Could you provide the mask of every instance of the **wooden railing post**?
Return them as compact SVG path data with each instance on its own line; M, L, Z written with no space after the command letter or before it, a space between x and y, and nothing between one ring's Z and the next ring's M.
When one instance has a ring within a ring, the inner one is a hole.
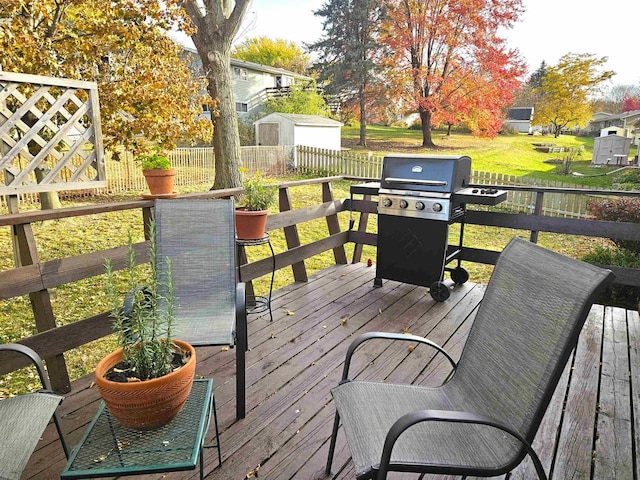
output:
M301 245L298 231L296 225L285 227L283 228L288 249L292 249ZM288 188L282 186L279 190L279 208L281 212L292 210L292 204ZM292 264L292 269L295 281L306 282L308 281L308 277L304 260L296 263Z
M544 197L544 193L539 190L536 194L536 202L534 212L533 214L536 216L540 216L542 212L543 208ZM530 241L533 243L537 243L538 239L538 235L539 231L532 230L530 236Z
M358 223L358 232L366 232L369 218L369 212L361 212L360 217ZM364 244L358 243L354 244L354 250L353 254L352 263L358 263L361 261ZM363 199L365 201L371 201L371 195L364 194Z
M327 224L330 235L333 235L341 232L341 231L337 214L333 214L326 217ZM336 264L347 264L346 252L343 244L342 245L333 249L334 257ZM330 182L322 182L322 202L331 202L334 200Z
M29 294L32 309L37 330L40 333L57 327L51 303L49 291L46 288ZM39 258L31 224L25 224L23 225L14 225L13 230L20 262L22 266L37 264L39 262ZM50 378L52 387L56 392L62 393L66 393L70 391L70 381L64 356L61 354L51 357L45 357L48 374Z

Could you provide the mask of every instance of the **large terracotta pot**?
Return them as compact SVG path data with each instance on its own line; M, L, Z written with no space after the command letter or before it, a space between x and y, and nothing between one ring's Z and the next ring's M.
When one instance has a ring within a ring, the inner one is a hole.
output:
M110 413L124 426L138 430L148 430L164 425L174 418L183 407L190 393L195 373L196 357L195 349L190 344L176 339L174 342L183 350L190 353L190 358L186 364L174 372L159 378L138 382L132 382L126 383L107 380L104 376L108 370L122 360L122 349L113 352L100 361L95 370L96 383Z
M256 211L250 211L243 207L238 207L235 212L235 216L236 234L238 238L246 240L263 238L265 236L267 217L269 212L268 210Z
M152 169L148 170L143 170L143 175L144 175L151 194L154 195L164 195L173 193L174 184L174 180L176 173L176 169Z

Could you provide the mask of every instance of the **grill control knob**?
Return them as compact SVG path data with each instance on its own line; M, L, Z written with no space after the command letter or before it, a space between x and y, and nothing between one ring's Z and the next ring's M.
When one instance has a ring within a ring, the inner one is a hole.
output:
M390 207L392 204L393 203L391 199L389 198L385 198L383 201L383 206L386 207Z
M408 206L408 202L405 200L400 200L399 206L401 207L399 208L407 208Z
M415 205L415 208L420 211L425 209L425 206L423 202L421 201L417 201Z
M442 211L443 208L441 204L439 203L435 203L432 205L432 209L434 212L438 212Z

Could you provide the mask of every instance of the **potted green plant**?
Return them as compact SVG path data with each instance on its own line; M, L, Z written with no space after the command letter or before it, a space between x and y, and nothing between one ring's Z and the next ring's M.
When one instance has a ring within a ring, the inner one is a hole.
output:
M156 146L149 151L139 155L135 158L135 162L140 166L150 191L150 195L143 195L144 197L159 198L165 198L169 196L175 196L174 189L174 181L176 173L167 155L163 153L160 147Z
M241 200L242 206L237 208L235 217L236 223L236 234L239 239L258 239L265 236L266 224L270 206L274 204L276 199L277 187L264 180L261 174L258 172L243 179L243 187L244 189Z
M101 360L95 370L96 383L110 413L123 425L139 430L147 430L167 424L182 408L190 392L195 372L196 355L192 345L172 338L172 327L175 301L170 259L166 259L164 265L158 265L155 237L155 224L150 224L150 258L148 280L142 280L142 274L136 265L132 239L129 234L127 266L128 292L123 301L116 285L112 265L108 259L105 263L107 277L105 290L109 301L113 326L120 348Z

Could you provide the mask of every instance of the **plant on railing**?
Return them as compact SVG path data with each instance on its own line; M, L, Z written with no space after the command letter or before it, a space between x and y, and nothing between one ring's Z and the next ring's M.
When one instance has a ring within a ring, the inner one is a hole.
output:
M243 185L244 191L242 195L242 202L245 208L250 211L261 211L268 210L275 202L277 191L277 187L264 179L260 173L258 172L243 179Z

